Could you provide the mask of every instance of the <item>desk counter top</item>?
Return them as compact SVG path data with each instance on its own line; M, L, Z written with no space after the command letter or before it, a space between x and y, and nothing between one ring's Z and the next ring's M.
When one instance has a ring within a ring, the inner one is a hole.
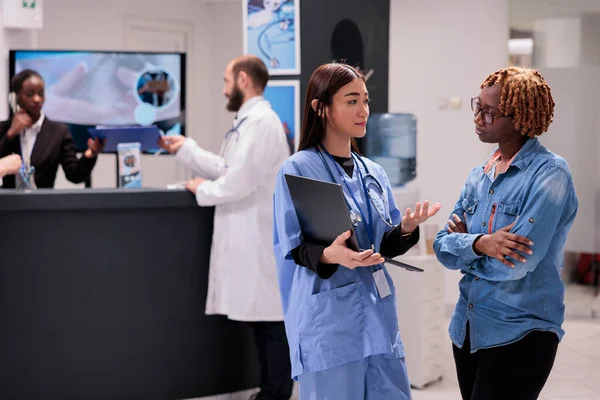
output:
M101 189L67 190L46 189L31 191L4 190L0 190L0 211L62 210L135 209L170 208L197 207L193 194L183 189L176 189L172 190L162 189Z

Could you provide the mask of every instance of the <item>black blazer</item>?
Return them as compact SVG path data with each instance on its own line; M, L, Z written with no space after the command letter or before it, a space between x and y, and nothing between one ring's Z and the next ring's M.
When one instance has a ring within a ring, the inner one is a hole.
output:
M85 157L77 158L75 144L66 125L52 121L45 117L35 142L30 159L31 163L35 168L35 183L38 188L53 188L59 164L61 164L67 179L74 183L81 183L89 176L97 160L97 156L90 159ZM9 120L0 122L0 158L12 154L21 154L20 138L18 134L12 140L8 138L7 133L13 120ZM16 188L15 175L8 175L3 178L3 188Z

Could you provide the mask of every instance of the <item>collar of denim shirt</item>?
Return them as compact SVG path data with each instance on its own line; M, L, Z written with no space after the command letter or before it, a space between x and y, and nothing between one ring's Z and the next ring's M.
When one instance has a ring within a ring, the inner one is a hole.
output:
M514 157L509 167L514 166L518 168L522 171L527 169L527 168L531 163L536 154L539 152L541 146L537 138L530 138L517 153ZM499 154L499 147L494 152L486 161L483 165L482 168L483 170L490 160Z

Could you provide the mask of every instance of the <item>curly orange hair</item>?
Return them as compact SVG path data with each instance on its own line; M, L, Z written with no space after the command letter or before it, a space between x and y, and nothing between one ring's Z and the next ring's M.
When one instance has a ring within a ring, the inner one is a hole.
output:
M481 89L495 85L501 85L502 89L499 110L504 116L514 112L513 122L516 129L522 134L532 138L546 132L553 119L555 103L551 94L551 89L543 77L537 70L517 67L509 67L497 71L489 75L480 86Z

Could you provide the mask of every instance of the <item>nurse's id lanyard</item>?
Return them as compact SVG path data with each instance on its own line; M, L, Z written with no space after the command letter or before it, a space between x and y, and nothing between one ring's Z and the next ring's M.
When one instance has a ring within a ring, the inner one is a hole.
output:
M361 219L364 222L371 245L371 249L375 251L374 230L372 217L372 213L369 194L363 178L361 169L359 163L355 163L359 179L363 187L369 218L368 223L365 217L364 213L348 183L344 177L344 172L332 156L325 147L320 145L323 150L336 166L337 169L340 174L341 179L350 195L360 214L360 218L352 208L345 197L344 197L350 212L350 217L353 225L357 226ZM373 277L375 282L381 299L385 298L391 294L391 290L388 283L383 268L375 270L371 267ZM336 182L335 178L329 166L317 147L317 151L320 155L334 183ZM351 155L353 159L357 157L352 151Z

